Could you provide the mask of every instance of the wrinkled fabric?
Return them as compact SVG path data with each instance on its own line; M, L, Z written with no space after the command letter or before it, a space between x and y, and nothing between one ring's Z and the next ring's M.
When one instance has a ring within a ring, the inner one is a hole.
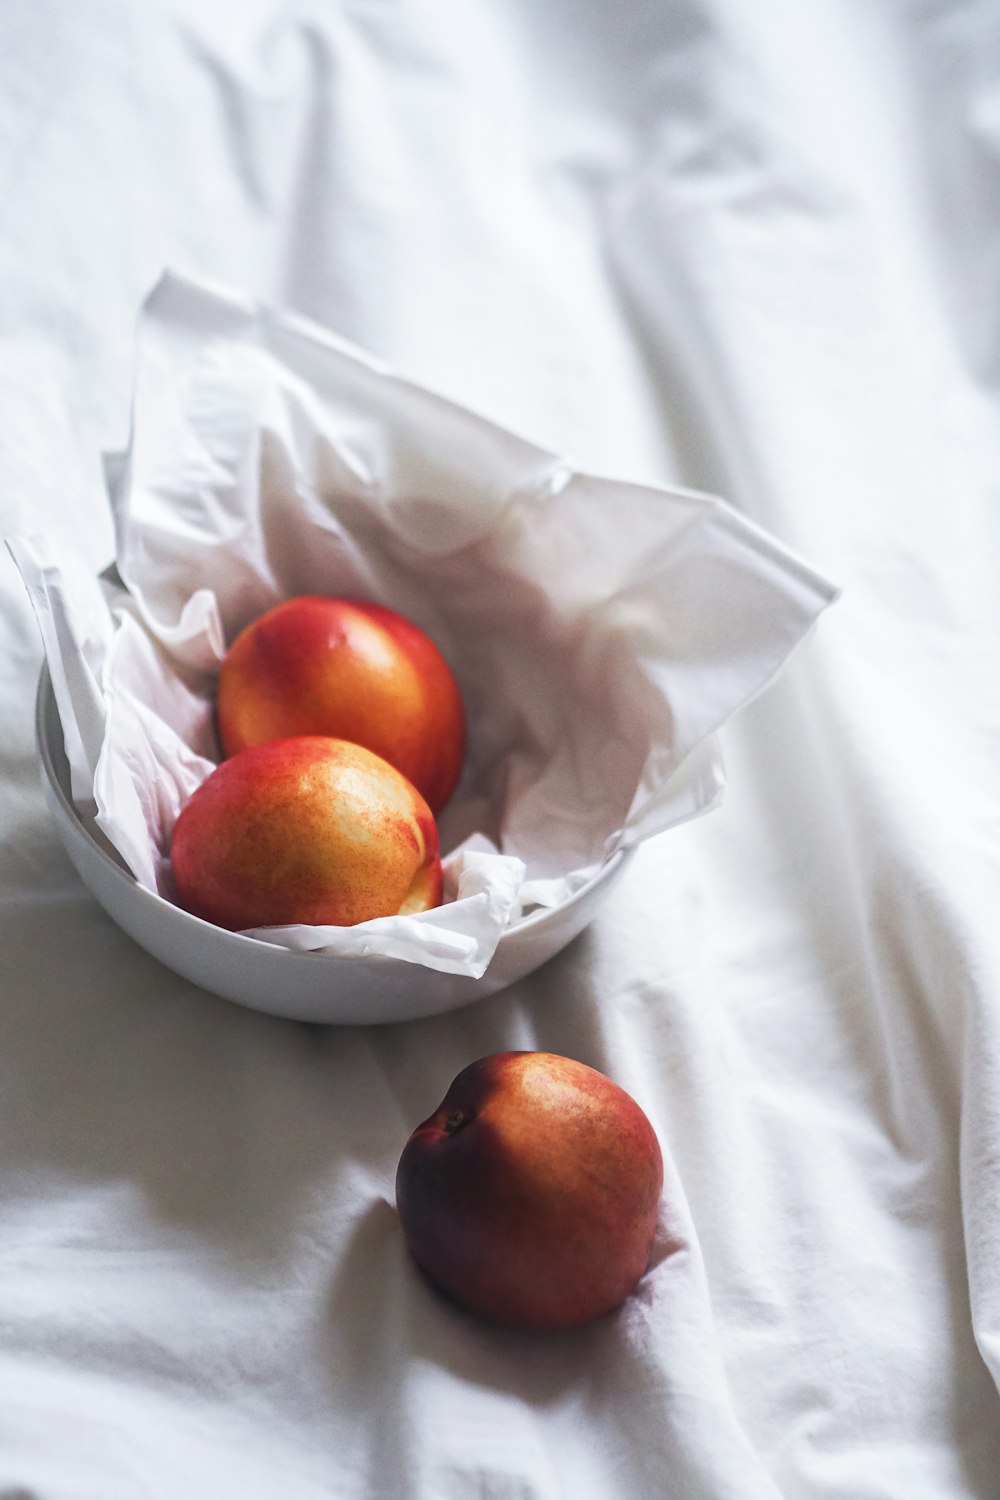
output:
M555 961L500 996L448 1016L381 1028L308 1028L239 1010L166 972L115 929L80 885L45 819L30 723L42 648L29 603L7 556L0 570L0 1490L35 1500L384 1496L397 1500L662 1500L994 1500L1000 1490L1000 862L997 461L1000 24L993 6L912 0L745 6L729 0L581 8L568 0L298 4L43 0L6 9L0 64L0 531L53 536L95 574L115 552L100 453L127 447L134 317L167 264L312 317L406 373L593 473L719 493L844 590L782 676L723 732L728 792L720 809L644 844L594 925ZM392 1203L395 1165L407 1135L473 1058L506 1047L546 1047L603 1068L646 1108L665 1148L664 1210L649 1274L618 1316L548 1340L495 1331L437 1299L408 1262Z

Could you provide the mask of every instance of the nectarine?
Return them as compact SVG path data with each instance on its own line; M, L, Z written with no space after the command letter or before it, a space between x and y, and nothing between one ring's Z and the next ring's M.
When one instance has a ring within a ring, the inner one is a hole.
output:
M410 1252L432 1282L461 1305L499 1324L527 1329L556 1329L581 1324L614 1309L631 1292L647 1267L656 1223L663 1173L661 1152L652 1127L637 1102L604 1075L574 1060L546 1052L514 1051L484 1057L458 1073L437 1110L412 1133L399 1160L396 1181L397 1207Z
M387 760L411 780L436 814L446 803L459 779L465 748L465 718L460 692L448 665L435 644L415 623L377 604L316 596L299 596L273 608L251 623L232 643L221 665L217 703L220 738L227 756L282 736L323 734L359 743Z
M230 930L295 923L350 926L375 917L418 912L440 904L441 873L437 828L425 801L400 772L362 746L327 737L308 736L277 740L243 751L216 768L182 808L172 836L171 860L179 901L191 913Z

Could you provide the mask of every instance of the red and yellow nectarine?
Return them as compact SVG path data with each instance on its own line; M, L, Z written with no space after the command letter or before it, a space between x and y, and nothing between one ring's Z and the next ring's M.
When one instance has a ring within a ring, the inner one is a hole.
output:
M227 756L276 738L300 735L327 735L359 743L392 763L417 787L435 814L442 810L460 776L465 746L465 720L460 692L443 655L423 631L399 614L376 604L315 596L300 596L278 605L250 624L229 647L220 671L217 706L220 737Z
M437 1110L412 1133L399 1160L396 1182L397 1206L408 1247L432 1282L466 1308L502 1325L527 1329L557 1329L584 1323L617 1307L633 1289L648 1265L664 1175L660 1147L646 1115L627 1093L602 1074L573 1060L547 1052L503 1052L479 1060L458 1073Z
M441 878L438 835L432 814L420 794L394 767L362 746L327 737L308 736L271 741L242 752L218 766L181 809L172 838L171 861L180 904L194 914L229 930L286 924L353 925L375 917L419 912L441 903Z

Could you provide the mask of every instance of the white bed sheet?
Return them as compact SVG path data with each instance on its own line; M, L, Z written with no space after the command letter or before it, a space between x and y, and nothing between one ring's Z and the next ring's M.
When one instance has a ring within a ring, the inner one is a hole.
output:
M685 0L585 7L576 0L351 0L346 3L42 1L5 7L0 31L0 530L56 533L97 569L113 551L98 454L125 441L134 313L166 264L302 310L406 371L595 471L719 491L842 585L845 594L783 676L725 735L730 787L722 809L645 847L595 927L555 962L501 997L441 1019L380 1029L309 1029L244 1012L167 974L116 930L82 889L47 826L33 759L30 710L41 645L12 565L0 560L0 1487L4 1500L383 1497L387 1500L962 1500L1000 1497L1000 700L997 641L1000 291L1000 15L987 1ZM648 1108L668 1158L664 1222L651 1272L621 1315L545 1341L486 1329L435 1298L408 1263L392 1204L394 1166L406 1135L466 1061L510 1045L564 1051L608 1071Z

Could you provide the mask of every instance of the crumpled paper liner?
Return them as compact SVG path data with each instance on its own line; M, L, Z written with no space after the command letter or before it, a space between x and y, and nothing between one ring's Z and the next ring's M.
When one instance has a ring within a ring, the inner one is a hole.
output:
M254 930L255 938L331 954L377 953L455 973L482 975L503 931L539 905L558 906L615 852L711 808L725 785L714 731L765 686L837 591L816 572L717 498L686 491L645 487L587 475L475 414L403 379L326 330L232 294L168 273L148 298L140 319L132 433L128 452L106 463L117 541L117 578L100 586L73 558L35 537L9 542L38 616L66 742L74 795L143 886L172 897L168 844L179 809L220 758L213 722L214 682L227 643L251 620L282 599L309 592L376 600L410 617L435 639L457 676L469 717L469 751L462 783L439 821L446 858L446 905L415 917L387 917L351 928L297 926Z

